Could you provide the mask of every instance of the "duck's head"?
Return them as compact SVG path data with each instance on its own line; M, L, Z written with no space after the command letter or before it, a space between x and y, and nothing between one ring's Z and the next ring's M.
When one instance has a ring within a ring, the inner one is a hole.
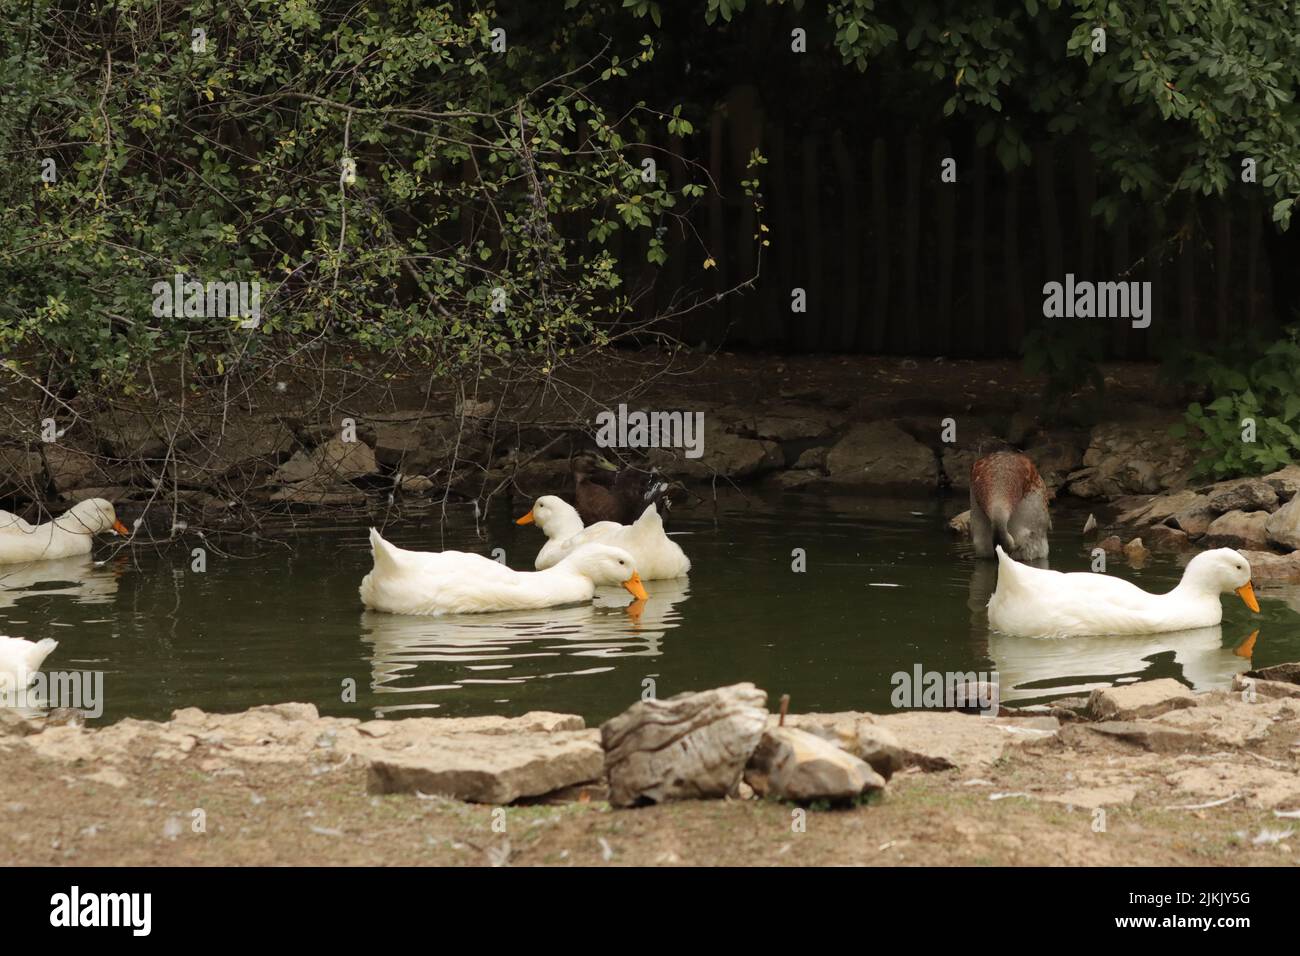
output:
M1228 548L1207 550L1195 556L1188 564L1184 572L1183 581L1216 593L1235 592L1252 611L1258 613L1260 609L1253 591L1250 564L1238 551Z
M558 565L590 578L597 586L621 586L639 600L645 600L648 596L637 571L632 556L621 548L593 543L579 546Z
M517 525L536 524L538 528L550 537L557 533L572 534L582 529L582 522L575 508L559 497L547 495L537 499L530 511L516 520Z
M107 531L112 531L121 536L128 536L132 533L117 517L113 504L103 498L91 498L80 502L66 512L59 522L66 530L93 535Z
M614 473L619 472L619 467L597 452L588 450L578 454L572 459L571 466L574 474L583 478L591 478L599 472Z

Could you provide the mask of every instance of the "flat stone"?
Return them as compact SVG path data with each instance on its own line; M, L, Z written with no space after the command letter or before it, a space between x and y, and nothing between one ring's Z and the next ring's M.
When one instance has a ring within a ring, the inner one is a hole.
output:
M545 733L585 730L585 721L580 715L541 711L531 711L519 717L487 716L459 718L406 718L399 721L387 720L374 720L361 723L357 728L360 733L373 737L385 737L397 733L409 735L469 733L493 735L498 734Z
M1169 552L1180 552L1192 549L1193 545L1190 537L1185 531L1162 524L1157 524L1145 527L1141 540L1154 551Z
M384 754L370 758L367 771L367 792L374 794L411 793L437 794L476 803L507 804L524 797L538 796L601 777L605 757L594 732L583 731L540 735L459 733L431 738L413 752Z
M1202 738L1197 734L1148 721L1132 721L1119 720L1081 725L1086 732L1118 740L1141 747L1149 751L1163 753L1176 753L1199 749L1202 745Z
M645 801L658 803L676 799L720 797L732 792L761 736L766 722L766 694L749 682L697 693L686 692L664 700L642 700L601 726L601 737L606 756L605 769L611 787L610 802L617 807Z
M873 715L871 722L892 732L903 750L906 764L928 771L986 766L997 761L1008 747L1050 739L1060 730L1060 723L1053 718L987 717L953 711L911 711L886 715Z
M865 762L817 735L788 726L767 728L745 769L744 780L758 795L799 801L851 799L869 790L881 790L886 781Z
M781 446L774 442L745 437L728 431L723 423L706 413L701 454L699 458L686 458L683 449L653 448L646 453L650 463L664 473L682 479L700 481L721 477L740 479L754 477L782 467L785 462Z
M1197 703L1196 694L1171 677L1157 680L1093 690L1089 699L1088 712L1093 720L1119 720L1128 721L1156 716L1178 708L1194 707Z

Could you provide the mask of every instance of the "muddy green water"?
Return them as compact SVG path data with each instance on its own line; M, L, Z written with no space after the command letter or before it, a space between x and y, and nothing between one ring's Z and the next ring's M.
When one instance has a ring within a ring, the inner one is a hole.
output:
M124 717L163 718L184 705L224 712L283 700L313 702L325 715L358 716L520 714L531 709L576 712L596 723L624 709L653 681L657 697L750 679L774 695L790 693L794 710L888 710L897 671L999 671L1005 700L1037 701L1127 679L1173 676L1199 689L1225 686L1252 662L1232 652L1257 627L1254 666L1300 659L1300 588L1264 588L1258 616L1227 594L1222 628L1155 637L1028 640L989 634L983 608L994 583L992 562L979 562L945 530L945 519L965 505L957 501L737 496L672 516L670 527L695 564L689 580L649 582L650 598L638 619L628 615L629 594L616 588L601 592L592 606L504 614L419 618L367 613L358 602L357 587L370 564L364 524L337 526L317 518L255 545L227 539L208 549L206 572L192 571L190 549L202 542L120 549L102 541L91 573L75 562L0 568L0 634L60 641L45 669L104 671L106 722ZM436 514L392 519L385 534L406 548L504 549L510 566L529 569L543 538L534 528L514 526L504 508L485 523L486 538L476 537L472 512L459 508L440 529ZM1087 569L1078 531L1085 515L1058 510L1051 566L1061 570ZM1154 591L1172 587L1181 569L1166 557L1138 572L1115 560L1110 570ZM806 552L806 572L792 571L794 548ZM344 702L343 687L355 680L356 702Z

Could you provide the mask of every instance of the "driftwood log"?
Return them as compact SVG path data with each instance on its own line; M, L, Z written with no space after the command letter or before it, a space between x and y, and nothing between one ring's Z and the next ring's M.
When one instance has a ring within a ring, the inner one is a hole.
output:
M726 796L737 787L746 764L762 736L767 717L766 693L749 682L702 692L680 694L664 700L642 700L601 727L611 805L625 806L637 803Z

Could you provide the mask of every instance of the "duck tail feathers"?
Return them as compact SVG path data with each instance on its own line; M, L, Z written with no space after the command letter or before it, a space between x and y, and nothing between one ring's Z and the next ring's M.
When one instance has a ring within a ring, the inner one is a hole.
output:
M384 539L373 526L370 530L370 541L375 568L382 571L396 571L400 566L396 553L398 549L389 542Z
M45 638L35 643L28 653L27 666L30 671L39 670L45 660L58 646L58 642L53 639Z

